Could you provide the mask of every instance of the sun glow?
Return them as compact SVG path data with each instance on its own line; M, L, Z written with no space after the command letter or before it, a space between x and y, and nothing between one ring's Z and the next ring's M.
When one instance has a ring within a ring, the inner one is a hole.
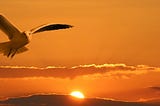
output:
M79 91L74 91L70 93L71 96L82 99L85 98L83 93Z

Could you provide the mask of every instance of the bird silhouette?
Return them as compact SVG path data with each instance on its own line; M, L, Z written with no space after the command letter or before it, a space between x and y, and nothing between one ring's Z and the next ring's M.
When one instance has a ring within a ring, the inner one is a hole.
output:
M32 30L22 32L20 31L12 24L2 15L0 15L0 29L8 36L9 40L10 41L0 43L0 53L4 54L4 56L11 57L11 58L16 54L24 52L28 50L28 48L24 46L27 45L30 41L33 33L34 34L41 32L55 30L64 29L73 27L73 26L65 24L45 24L33 29L30 29Z

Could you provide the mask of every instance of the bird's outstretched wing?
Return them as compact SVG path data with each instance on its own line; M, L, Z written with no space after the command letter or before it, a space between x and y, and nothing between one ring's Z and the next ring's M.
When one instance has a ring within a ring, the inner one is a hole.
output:
M21 32L8 21L4 16L0 15L0 28L3 32L7 34L7 35L10 40L14 37L19 36Z
M34 34L40 32L47 31L56 30L69 28L73 27L73 26L65 24L44 24L46 25L42 25L38 27L31 30L31 33Z

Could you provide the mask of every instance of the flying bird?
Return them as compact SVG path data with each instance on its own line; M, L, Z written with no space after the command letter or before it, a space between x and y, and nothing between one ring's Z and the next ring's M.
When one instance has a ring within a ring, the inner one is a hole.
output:
M32 35L40 32L55 30L64 29L73 27L73 26L66 24L45 24L40 26L36 28L30 29L32 30L22 32L19 30L4 17L5 16L0 15L0 29L8 36L9 40L9 41L1 43L0 44L0 53L1 53L8 57L12 57L11 58L16 54L24 52L28 50L28 48L24 46L26 45L30 42Z

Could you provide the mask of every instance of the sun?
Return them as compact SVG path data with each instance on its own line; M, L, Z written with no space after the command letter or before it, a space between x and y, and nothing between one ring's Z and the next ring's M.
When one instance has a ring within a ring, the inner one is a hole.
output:
M82 99L85 98L84 94L82 92L78 91L72 91L70 94L71 96Z

